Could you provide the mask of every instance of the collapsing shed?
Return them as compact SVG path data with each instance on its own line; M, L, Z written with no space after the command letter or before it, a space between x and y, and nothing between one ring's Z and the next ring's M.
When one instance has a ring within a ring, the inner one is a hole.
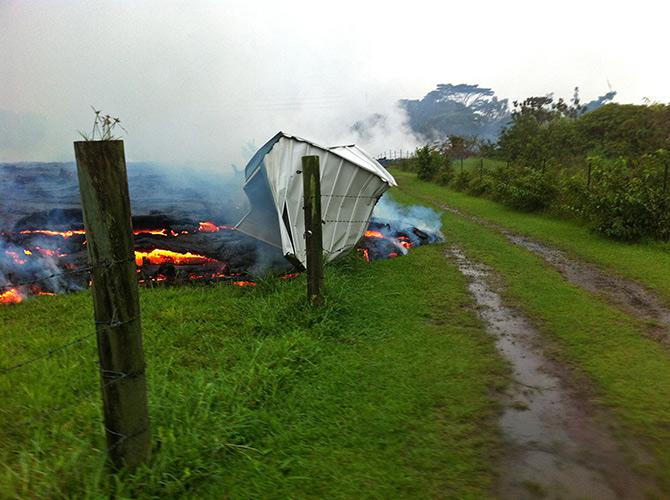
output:
M255 153L245 169L245 179L244 190L251 204L251 209L238 225L239 230L262 241L281 249L285 257L296 265L306 268L306 254L304 233L302 157L312 155L319 156L320 166L323 247L325 261L331 261L356 245L366 230L374 207L383 193L391 187L397 185L392 175L363 150L354 145L333 147L323 147L306 140L280 132Z

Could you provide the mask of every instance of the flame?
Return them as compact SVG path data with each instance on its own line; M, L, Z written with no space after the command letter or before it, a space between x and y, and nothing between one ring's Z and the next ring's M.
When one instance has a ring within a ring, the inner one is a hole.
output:
M59 236L65 239L69 238L75 235L84 235L86 230L71 230L63 231L41 230L24 230L19 232L22 234L40 234L50 236Z
M297 278L300 274L301 273L286 273L288 274L281 275L280 278L281 279L285 280Z
M0 293L0 304L15 304L19 303L23 300L23 296L19 292L17 288L12 288L4 292Z
M369 249L365 248L358 248L357 250L361 252L365 261L368 262L370 262L369 253Z
M32 252L30 250L26 249L24 249L24 254L27 255L32 255Z
M149 264L158 265L169 263L176 265L198 265L213 262L218 262L217 260L202 255L194 254L189 252L183 253L174 252L169 250L161 249L154 249L149 252L143 251L135 251L135 258L137 266L142 266L146 259Z

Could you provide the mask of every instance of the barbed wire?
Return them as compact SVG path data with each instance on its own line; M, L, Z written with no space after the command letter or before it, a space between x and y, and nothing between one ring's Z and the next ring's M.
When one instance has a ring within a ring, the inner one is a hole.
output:
M99 330L95 329L94 331L76 338L68 342L57 347L52 348L38 355L8 367L0 367L0 375L6 375L17 370L41 360L49 358L55 354L75 345L79 344L96 334ZM121 321L117 319L115 310L112 319L105 321L95 321L96 327L116 328L140 319L138 315L127 320ZM124 378L135 375L131 374L122 374Z
M0 375L6 375L16 370L24 367L40 360L48 358L57 353L82 342L96 333L95 331L79 337L78 337L73 340L55 348L50 349L39 355L11 366L7 367L0 367Z

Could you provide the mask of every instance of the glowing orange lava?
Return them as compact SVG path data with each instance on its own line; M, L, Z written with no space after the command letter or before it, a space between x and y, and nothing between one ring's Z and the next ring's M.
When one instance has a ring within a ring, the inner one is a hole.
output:
M59 236L65 239L69 238L75 235L84 235L86 230L71 230L63 231L41 230L24 230L19 232L22 234L41 234L49 236Z
M361 252L366 262L370 262L369 254L369 250L366 248L359 248L358 250Z
M149 264L158 265L169 263L176 265L199 265L214 262L219 262L215 259L209 258L205 256L191 253L190 252L182 253L175 252L163 249L155 249L148 252L144 251L135 251L135 255L136 265L141 266L146 260Z
M134 230L133 233L134 235L145 234L160 235L167 236L167 229L141 229L137 230ZM171 231L173 237L177 234L173 232L172 232Z
M258 285L254 282L248 281L235 281L231 283L233 284L232 285L243 287L244 286L254 286Z
M219 231L219 227L213 223L209 221L199 222L199 232L205 232L210 233L217 232Z
M364 235L365 237L384 238L385 238L383 234L381 232L372 230L367 230Z
M23 299L17 288L13 288L0 293L0 304L15 304L20 303Z
M199 226L198 231L200 232L211 233L218 232L222 229L233 230L236 228L232 226L222 225L217 225L210 221L202 221L204 222L199 222Z

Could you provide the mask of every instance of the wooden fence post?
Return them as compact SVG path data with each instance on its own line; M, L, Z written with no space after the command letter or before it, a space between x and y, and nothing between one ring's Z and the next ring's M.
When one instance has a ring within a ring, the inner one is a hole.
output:
M304 206L304 219L306 246L307 276L307 287L308 299L312 305L319 306L324 304L323 287L324 283L321 204L320 175L319 156L302 156Z
M74 143L92 282L92 290L100 365L104 420L109 458L115 468L126 467L132 469L148 459L151 451L144 358L141 329L138 286L137 282L129 196L123 140L81 141Z

